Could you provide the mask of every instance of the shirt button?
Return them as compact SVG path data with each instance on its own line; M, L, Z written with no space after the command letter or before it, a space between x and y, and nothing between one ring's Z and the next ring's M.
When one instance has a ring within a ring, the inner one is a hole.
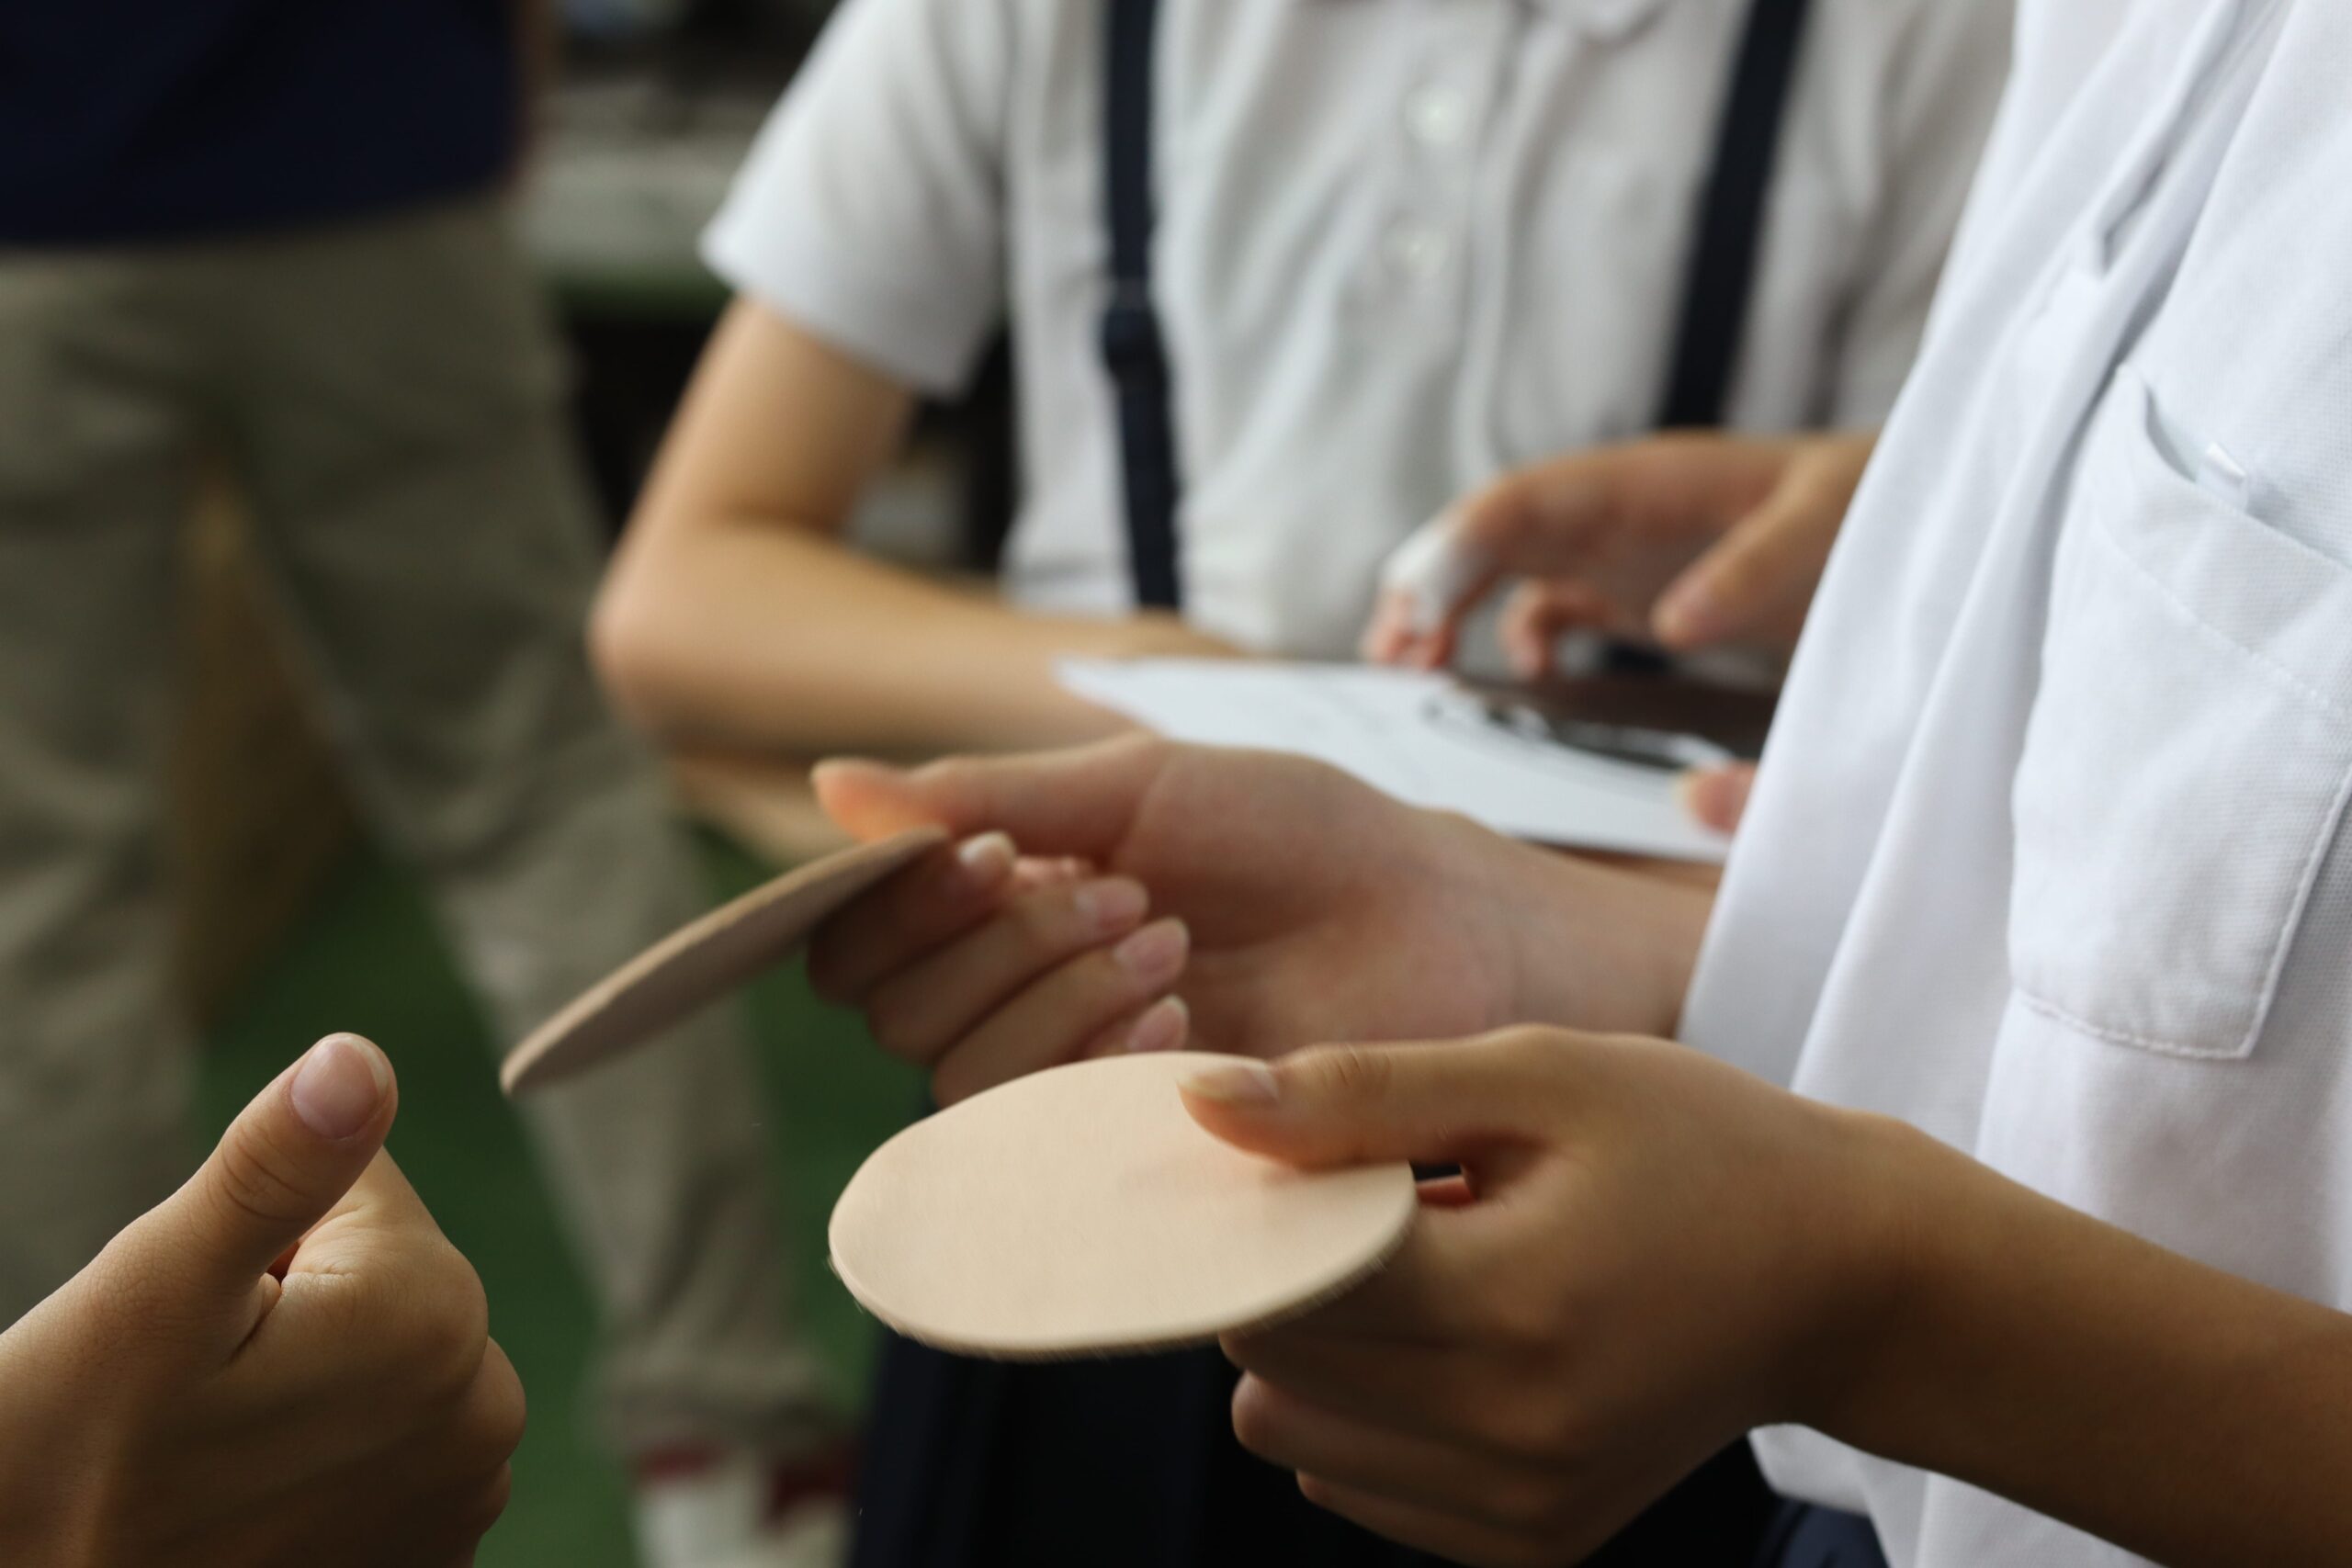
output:
M1405 103L1405 121L1411 135L1425 147L1446 150L1459 145L1467 134L1470 109L1463 91L1444 84L1430 82L1410 92Z
M1446 265L1449 248L1446 236L1432 224L1419 220L1404 220L1392 226L1384 242L1388 259L1397 271L1414 280L1424 281L1435 276Z

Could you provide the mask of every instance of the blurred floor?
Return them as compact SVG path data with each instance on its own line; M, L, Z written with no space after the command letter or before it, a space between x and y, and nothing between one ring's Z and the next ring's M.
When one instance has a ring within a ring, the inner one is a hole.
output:
M574 1399L590 1333L589 1306L523 1145L519 1127L496 1091L479 1021L411 878L366 850L355 852L287 942L209 1034L201 1110L207 1138L311 1040L339 1028L362 1032L387 1048L400 1071L402 1106L390 1148L452 1240L475 1262L490 1294L493 1332L510 1353L530 1393L530 1428L517 1458L514 1502L481 1555L481 1568L625 1568L632 1562L620 1475L584 1438ZM804 1319L845 1408L861 1397L873 1343L867 1324L824 1266L822 1228L832 1201L863 1156L903 1121L916 1102L918 1081L870 1046L856 1019L815 1002L796 970L767 977L749 997L771 1097ZM733 896L764 876L754 862L715 840L705 840L714 895Z

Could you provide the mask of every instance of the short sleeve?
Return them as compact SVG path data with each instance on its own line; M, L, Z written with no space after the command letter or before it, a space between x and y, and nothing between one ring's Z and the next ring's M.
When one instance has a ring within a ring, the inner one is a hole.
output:
M703 240L704 259L726 282L829 344L927 393L950 393L964 383L1005 310L1005 140L1013 50L1003 0L846 0L767 123Z
M1877 217L1859 276L1863 279L1844 321L1830 408L1838 426L1873 429L1883 423L1916 358L1940 278L2007 78L2013 7L1989 0L1919 0L1890 61L1884 100L1884 202Z

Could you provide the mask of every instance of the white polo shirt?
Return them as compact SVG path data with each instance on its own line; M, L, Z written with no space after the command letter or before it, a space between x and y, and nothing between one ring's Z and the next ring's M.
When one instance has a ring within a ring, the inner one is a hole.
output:
M1174 370L1187 611L1199 625L1256 649L1330 656L1352 651L1384 555L1415 525L1501 468L1646 430L1661 400L1687 257L1747 0L1165 0L1157 51L1155 289ZM927 392L956 388L1008 310L1016 334L1025 486L1008 562L1013 594L1037 607L1111 614L1130 603L1114 412L1095 344L1107 273L1102 160L1102 0L849 0L758 143L705 248L727 280L817 335ZM1730 417L1745 429L1878 424L1905 373L2005 69L2009 16L2000 0L1816 0L1794 89Z
M2340 0L2024 0L2017 80L1927 343L1841 539L1796 662L1685 1014L1687 1039L1821 1098L1903 1116L2030 1187L2193 1258L2341 1310L2352 1306L2352 858L2343 828L2352 773L2352 6ZM1870 1514L1901 1568L2088 1568L2129 1556L1966 1485L1846 1450L1809 1432L1759 1434L1767 1472L1784 1489Z

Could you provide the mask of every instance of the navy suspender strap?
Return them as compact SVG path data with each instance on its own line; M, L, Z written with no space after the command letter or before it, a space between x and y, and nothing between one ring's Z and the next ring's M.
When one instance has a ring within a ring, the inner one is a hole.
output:
M1715 428L1726 423L1732 378L1750 309L1772 175L1810 0L1752 0L1719 119L1716 147L1689 262L1666 389L1655 422L1658 429ZM1672 671L1672 659L1645 645L1610 639L1599 649L1602 670L1620 674L1662 674Z
M1685 285L1670 372L1657 420L1658 428L1711 428L1724 423L1734 369L1752 300L1770 186L1810 0L1753 0L1720 120L1714 162L1704 196Z
M1136 601L1141 606L1177 610L1182 603L1176 514L1180 491L1170 401L1170 370L1151 294L1153 65L1159 0L1105 0L1104 153L1111 297L1101 321L1101 352L1114 389L1118 413L1127 539ZM1688 267L1668 382L1657 421L1659 428L1714 427L1724 423L1733 372L1750 310L1771 183L1809 7L1809 0L1753 0L1719 123L1716 148Z
M1170 372L1150 288L1154 194L1152 186L1152 93L1158 0L1107 0L1104 117L1105 192L1110 246L1111 298L1101 321L1101 351L1116 394L1130 563L1136 601L1142 607L1175 610L1182 604L1176 519L1179 484L1170 400Z

